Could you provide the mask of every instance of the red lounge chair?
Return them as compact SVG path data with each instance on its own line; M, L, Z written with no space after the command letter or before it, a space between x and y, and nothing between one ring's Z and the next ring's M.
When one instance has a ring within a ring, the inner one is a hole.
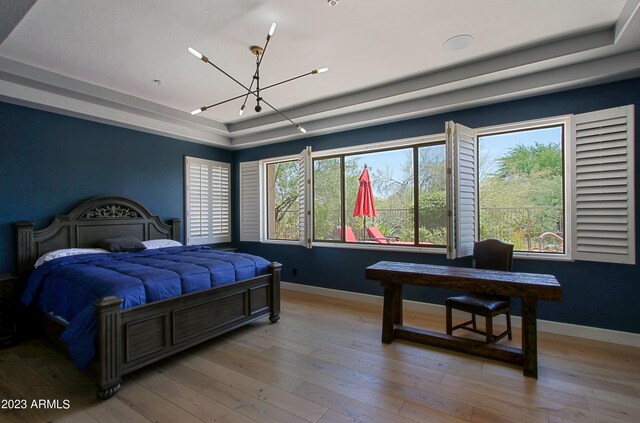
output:
M345 230L346 228L345 235L345 241L348 242L358 242L358 240L355 235L351 227L346 225ZM342 236L342 228L338 226L338 235L341 240Z
M375 226L367 227L367 231L371 239L375 240L377 243L384 244L405 245L409 246L409 245L413 246L414 244L413 242L399 241L399 237L388 237L382 234L379 228Z
M393 241L397 241L400 239L397 237L387 237L381 233L380 229L375 226L371 226L366 228L370 238L381 244L389 244Z

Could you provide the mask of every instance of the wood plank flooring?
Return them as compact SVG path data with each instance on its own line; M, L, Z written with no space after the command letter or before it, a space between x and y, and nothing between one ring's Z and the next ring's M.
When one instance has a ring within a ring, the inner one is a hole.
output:
M539 334L539 380L523 377L521 368L490 360L400 341L387 345L380 343L382 306L373 305L283 290L282 316L278 324L269 324L266 319L125 377L121 390L116 397L106 401L95 400L94 375L77 371L61 351L42 338L25 341L14 347L0 350L0 400L26 400L27 409L0 409L0 422L261 422L295 422L332 423L355 422L461 422L490 423L636 422L640 422L640 349L543 333ZM406 324L443 332L444 316L405 312ZM51 400L48 406L32 407L34 399ZM513 343L519 346L520 336L517 328ZM61 409L52 409L52 400L57 400ZM69 401L69 409L63 409L65 400Z

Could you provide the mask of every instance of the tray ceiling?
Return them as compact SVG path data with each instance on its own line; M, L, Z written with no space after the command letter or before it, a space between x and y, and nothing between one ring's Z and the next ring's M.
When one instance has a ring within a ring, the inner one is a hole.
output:
M0 96L2 100L188 140L230 148L241 148L429 114L491 102L640 75L640 20L637 0L539 0L535 2L452 0L446 2L417 0L390 1L374 0L343 0L331 8L326 0L186 0L178 2L167 0L51 0L25 1L0 4ZM242 99L190 116L193 109L243 94L243 89L219 72L188 54L187 47L194 47L247 86L256 67L248 46L263 44L271 22L279 24L261 66L261 86L267 85L326 65L330 72L306 77L263 92L263 97L307 128L306 136L265 107L261 114L254 113L251 98L243 117L237 116ZM466 48L451 51L443 45L451 36L470 34L473 42Z

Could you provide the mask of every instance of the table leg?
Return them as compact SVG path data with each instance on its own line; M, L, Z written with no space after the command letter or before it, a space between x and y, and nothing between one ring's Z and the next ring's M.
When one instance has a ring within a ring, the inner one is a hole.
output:
M393 319L394 324L403 325L403 284L395 284L394 301L394 321Z
M395 311L396 307L395 293L397 289L395 284L387 282L383 282L382 285L384 289L383 319L382 326L382 342L386 344L392 343L394 337L393 336L394 321L396 317Z
M537 318L536 316L537 300L534 298L523 297L522 300L522 346L524 358L523 367L523 372L525 376L536 378L538 377L537 360Z

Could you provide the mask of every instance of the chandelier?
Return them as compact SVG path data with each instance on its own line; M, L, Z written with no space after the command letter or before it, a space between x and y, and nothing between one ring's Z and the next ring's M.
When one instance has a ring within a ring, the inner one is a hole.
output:
M267 101L262 97L262 91L310 75L320 74L328 71L327 67L312 70L306 73L263 87L260 86L260 66L265 54L271 38L276 30L276 23L272 23L268 33L264 47L256 46L250 46L250 51L256 58L256 68L249 87L248 87L215 64L210 61L208 57L202 54L193 48L189 46L188 51L203 62L209 64L242 87L246 92L242 94L217 103L201 107L191 112L193 116L213 107L227 103L245 97L239 112L239 116L243 115L247 102L250 96L254 97L256 101L255 112L259 113L262 109L261 103L263 103L292 124L302 133L306 133L305 129Z

